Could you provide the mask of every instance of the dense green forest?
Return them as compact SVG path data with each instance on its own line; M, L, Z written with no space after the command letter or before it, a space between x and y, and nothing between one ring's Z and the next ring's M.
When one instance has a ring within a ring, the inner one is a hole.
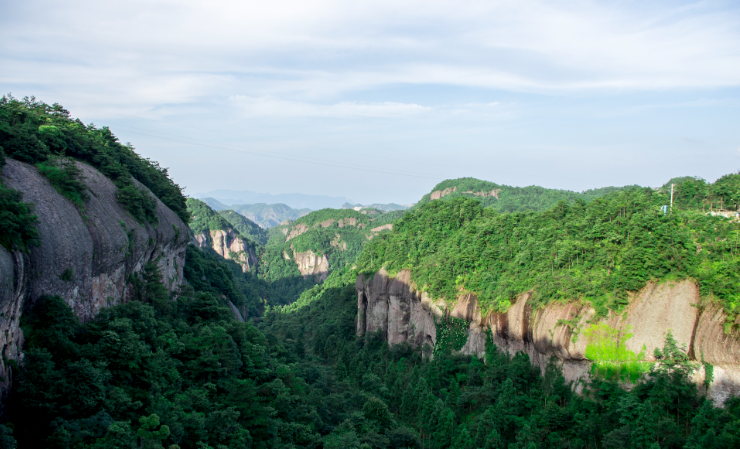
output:
M35 165L59 192L71 200L79 207L83 207L87 194L84 184L80 180L80 170L73 161L84 162L96 168L112 180L118 188L117 196L120 203L141 223L145 221L156 224L156 201L145 191L137 187L134 178L145 186L187 224L189 217L181 188L169 178L167 169L155 162L138 155L130 144L122 144L107 127L98 128L91 124L85 125L78 119L74 119L60 104L49 105L31 98L16 99L8 94L0 99L0 146L7 157Z
M580 193L566 190L550 189L537 186L517 187L496 184L492 182L479 180L474 178L460 178L456 179L443 181L433 188L432 192L450 189L443 199L447 200L458 197L479 198L483 206L488 207L500 212L539 211L543 211L551 208L561 201L572 203L578 200L588 201L628 187L608 187L590 190ZM431 193L426 195L419 201L418 206L432 201ZM496 195L489 195L493 190ZM486 196L479 195L484 192Z
M357 263L358 269L372 273L384 266L391 274L410 268L413 282L437 298L455 299L461 289L476 293L483 309L505 311L518 294L534 289L534 303L581 300L589 302L603 315L609 309L618 310L627 303L627 292L638 290L651 280L693 278L699 281L702 297L719 299L732 319L737 314L740 297L740 260L736 256L740 224L736 219L702 212L699 208L705 201L720 197L728 205L738 190L740 175L729 175L701 190L690 190L690 180L676 188L673 211L665 214L660 208L671 201L665 189L633 188L616 191L588 202L577 200L571 204L562 201L549 211L502 214L491 208L484 208L480 201L459 197L446 201L432 201L408 213L394 225L393 231L375 239L365 248Z
M388 346L377 334L361 340L354 336L356 300L351 269L339 270L322 285L311 290L304 307L269 312L260 326L236 321L216 292L186 287L169 299L154 265L150 263L138 279L136 301L105 309L91 322L81 325L70 308L58 297L43 297L22 320L27 341L24 362L14 380L14 392L8 408L9 421L0 427L2 446L65 448L296 448L523 448L728 448L740 445L740 400L732 399L720 410L698 395L688 376L694 368L669 336L662 352L664 363L628 392L608 380L597 378L581 396L573 394L554 365L542 376L523 353L509 358L488 341L485 360L457 355L441 338L434 359L424 359L408 345ZM202 275L211 280L229 273L213 273L206 263Z

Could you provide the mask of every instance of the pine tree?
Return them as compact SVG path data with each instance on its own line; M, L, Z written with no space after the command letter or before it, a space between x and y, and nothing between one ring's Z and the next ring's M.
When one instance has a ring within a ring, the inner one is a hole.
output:
M458 429L457 435L453 444L451 447L453 449L473 449L475 446L473 439L470 435L468 430L465 425L461 425Z
M454 412L445 406L441 413L434 429L432 442L435 449L444 449L449 448L455 435L456 425Z

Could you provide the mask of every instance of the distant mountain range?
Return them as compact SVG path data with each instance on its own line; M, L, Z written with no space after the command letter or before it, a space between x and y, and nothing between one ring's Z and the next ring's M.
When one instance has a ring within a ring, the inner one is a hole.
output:
M232 210L254 222L264 229L270 228L278 225L285 220L294 220L311 212L309 208L298 209L294 209L285 204L267 204L263 203L251 204L237 204L227 205L213 198L201 198L201 200L214 210L219 211Z
M193 196L204 201L207 198L212 198L227 206L238 204L240 205L261 203L266 204L283 204L295 209L306 209L317 210L325 208L332 208L339 209L346 203L353 203L350 199L343 197L335 197L303 194L299 193L279 194L260 193L258 192L221 189L195 195Z

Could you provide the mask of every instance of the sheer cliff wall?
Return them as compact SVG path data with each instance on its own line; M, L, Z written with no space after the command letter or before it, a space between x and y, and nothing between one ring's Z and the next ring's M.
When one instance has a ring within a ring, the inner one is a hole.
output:
M544 370L551 360L559 365L567 382L578 392L590 378L591 362L585 357L586 341L579 333L589 326L595 315L594 309L584 303L553 303L534 309L529 303L530 293L521 294L506 313L482 313L474 294L461 295L451 306L441 300L433 300L424 292L417 291L411 282L409 270L402 271L393 279L382 269L372 278L358 277L356 284L358 299L357 335L361 336L378 331L389 344L407 342L416 347L434 346L437 341L435 320L448 316L464 319L469 323L467 340L460 353L484 356L486 334L490 330L493 341L499 349L512 355L520 351L528 354L532 363ZM653 349L662 347L669 329L678 342L687 348L690 358L696 361L704 360L714 366L713 380L706 394L716 403L723 403L728 397L740 394L740 335L724 333L725 315L720 307L712 305L699 308L699 290L691 280L657 284L651 283L631 297L629 307L621 314L612 314L599 320L623 332L628 331L634 335L626 342L627 348L638 354L645 347L646 361L654 361ZM693 378L700 386L705 378L701 368Z
M189 229L176 214L157 199L157 224L139 224L117 201L115 184L98 171L85 163L78 163L90 196L81 209L57 192L49 182L31 165L9 159L2 171L2 180L7 186L23 193L23 201L33 203L39 222L40 245L31 248L30 253L10 252L0 245L0 346L2 353L0 364L0 398L6 394L12 382L11 360L22 360L23 335L19 325L20 316L36 299L44 295L60 295L83 321L91 319L101 308L127 301L133 293L127 281L129 276L140 271L147 262L156 261L162 274L164 285L174 291L183 281L183 271ZM138 189L148 189L136 181Z

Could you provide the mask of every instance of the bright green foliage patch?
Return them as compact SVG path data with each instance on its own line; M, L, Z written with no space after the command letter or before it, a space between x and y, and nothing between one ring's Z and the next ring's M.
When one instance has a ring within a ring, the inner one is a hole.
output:
M80 189L78 172L63 163L59 163L55 158L70 158L90 164L112 180L118 188L118 199L141 224L145 221L156 224L156 201L146 192L137 188L133 180L138 180L171 209L186 223L189 217L180 187L169 178L167 169L160 167L158 163L139 156L130 144L121 144L107 127L98 128L91 124L85 125L77 119L71 118L69 112L58 104L48 105L33 98L16 99L10 96L3 96L0 100L0 145L8 157L27 163L36 164L42 174L46 175L59 191L73 201L84 200L84 189Z
M638 355L626 348L625 344L633 335L628 331L623 333L605 323L589 326L583 333L587 342L585 356L593 362L592 373L608 379L627 380L634 383L651 369L653 364L645 361L645 347Z
M729 314L737 313L740 302L740 260L735 253L740 223L726 218L674 207L673 213L663 214L659 208L669 200L665 192L640 187L616 192L589 202L577 201L570 205L562 202L549 211L500 214L472 199L458 197L447 201L432 201L408 213L394 225L393 231L375 239L367 246L357 262L358 270L372 274L384 266L391 274L410 268L413 282L437 298L455 299L461 290L475 292L484 310L505 311L520 293L533 290L532 303L536 306L552 301L582 300L591 303L602 316L610 309L617 310L627 304L629 292L636 292L650 280L696 278L704 298L713 295L722 301Z
M69 199L78 207L83 207L85 201L88 197L86 186L80 180L82 170L78 168L72 160L61 158L51 158L44 161L37 163L36 166L40 173L48 179L57 192Z

